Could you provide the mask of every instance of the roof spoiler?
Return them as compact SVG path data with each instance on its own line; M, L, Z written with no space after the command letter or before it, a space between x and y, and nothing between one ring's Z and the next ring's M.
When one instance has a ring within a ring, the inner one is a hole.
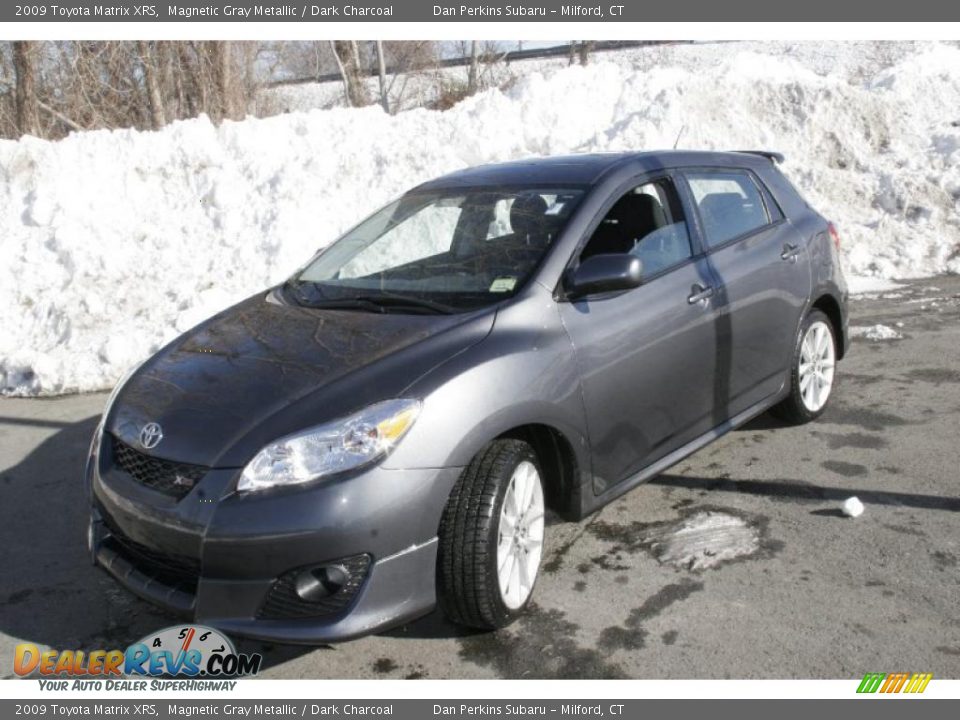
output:
M777 152L760 150L740 150L735 152L750 154L764 157L777 164L781 164L784 162L785 158L783 154Z

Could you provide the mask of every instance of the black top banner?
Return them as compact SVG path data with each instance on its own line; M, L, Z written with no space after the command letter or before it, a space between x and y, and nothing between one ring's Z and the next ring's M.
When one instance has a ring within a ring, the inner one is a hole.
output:
M397 0L393 2L363 0L353 3L254 2L213 0L185 0L150 4L117 0L105 3L86 0L61 0L54 2L3 3L0 7L0 22L364 22L443 22L596 22L600 23L705 21L709 22L798 21L862 22L951 21L960 18L960 4L931 0L915 0L909 3L878 0L868 4L853 1L809 0L803 3L775 3L768 0L689 0L683 3L621 1L575 4L553 0L508 3L489 0L463 3L441 2L434 0Z

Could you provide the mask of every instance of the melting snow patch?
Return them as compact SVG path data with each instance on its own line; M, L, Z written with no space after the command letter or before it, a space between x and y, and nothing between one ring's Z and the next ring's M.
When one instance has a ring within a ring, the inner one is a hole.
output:
M726 561L756 553L760 547L759 532L741 518L720 512L699 512L677 523L661 530L656 537L650 539L652 549L660 562L692 570L708 569Z
M860 295L876 293L896 289L902 287L902 284L898 283L893 280L885 278L858 276L852 276L847 279L848 288L851 294Z
M861 337L873 341L878 341L902 339L903 335L897 330L891 327L880 324L868 327L862 326L852 326L849 334L853 337Z

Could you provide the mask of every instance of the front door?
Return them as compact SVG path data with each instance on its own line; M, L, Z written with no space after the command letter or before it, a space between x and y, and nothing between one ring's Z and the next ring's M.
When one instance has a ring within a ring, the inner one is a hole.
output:
M705 259L695 259L682 207L670 177L649 180L628 190L610 209L581 252L580 259L599 253L632 253L643 261L643 283L633 290L560 303L561 318L573 342L580 372L592 455L595 494L599 494L714 427L715 316L713 282Z

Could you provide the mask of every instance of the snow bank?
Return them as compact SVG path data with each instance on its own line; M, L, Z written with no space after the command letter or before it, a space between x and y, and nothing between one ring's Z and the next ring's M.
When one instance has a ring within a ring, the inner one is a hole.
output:
M31 139L0 142L0 393L42 395L107 388L128 366L217 309L280 280L368 212L419 181L468 165L542 154L671 147L682 129L682 148L772 148L787 154L785 169L816 207L839 224L847 268L855 276L885 280L959 271L960 220L960 48L929 44L902 56L892 65L848 57L831 74L807 61L817 50L763 52L763 46L730 44L705 48L702 62L689 47L682 61L637 69L635 64L606 62L526 75L505 93L493 89L442 113L415 109L390 118L377 109L315 111L213 126L205 119L176 123L160 132L102 131L77 134L55 143ZM824 44L823 55L838 47Z

